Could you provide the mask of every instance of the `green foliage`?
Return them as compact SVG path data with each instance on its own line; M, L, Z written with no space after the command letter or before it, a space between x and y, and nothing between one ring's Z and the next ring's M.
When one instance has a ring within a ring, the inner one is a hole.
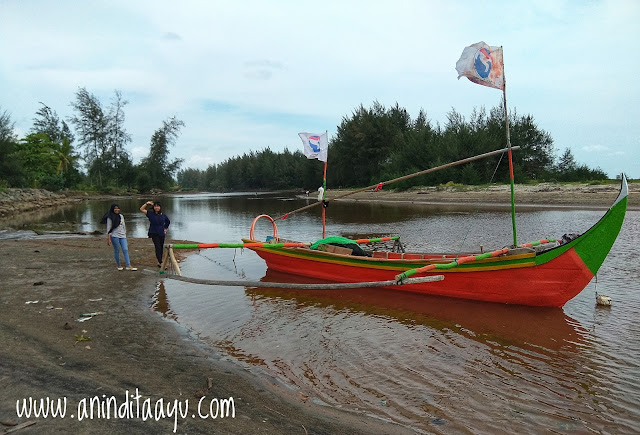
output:
M122 98L120 91L116 90L110 105L106 111L97 97L89 92L84 88L80 88L76 93L76 100L70 104L76 113L69 120L75 126L82 152L82 157L86 163L91 182L100 186L114 184L116 187L123 183L130 186L133 181L128 173L123 176L122 171L130 169L130 158L125 146L131 141L131 137L126 131L124 124L125 119L124 108L128 102Z
M267 190L279 190L297 188L301 188L314 191L322 184L323 164L316 159L307 159L301 151L290 152L287 148L280 154L273 152L268 148L258 152L250 152L239 157L229 159L218 165L210 165L206 170L188 169L179 172L177 178L182 189L191 190L228 191Z
M398 104L388 109L375 101L371 108L359 107L348 117L343 118L336 136L329 144L328 185L338 187L361 187L400 177L506 147L504 112L500 105L487 113L484 108L474 110L468 120L453 109L447 115L445 127L433 126L423 110L414 121ZM183 188L203 190L242 190L300 188L314 190L322 183L322 162L307 159L300 151L277 154L268 149L229 159L204 171L188 169L179 172L178 179ZM509 117L512 144L521 148L513 153L515 180L519 182L547 179L565 179L573 177L597 179L605 173L576 165L570 173L555 166L553 141L548 133L539 129L532 116L518 116L514 111ZM421 176L396 182L392 188L407 189L416 185L443 185L454 179L470 186L492 182L510 182L507 153L436 171Z
M23 186L25 182L20 160L15 154L17 141L14 129L14 124L9 113L0 109L0 186L9 187L19 187Z
M570 148L567 148L563 153L559 160L558 164L554 166L551 172L555 179L566 182L589 181L600 181L605 180L609 177L599 168L593 169L589 168L585 165L579 165L575 160Z
M47 135L52 142L61 144L66 140L70 146L74 142L75 138L66 122L59 119L57 113L48 106L41 102L42 107L36 112L36 116L33 120L33 125L31 129L31 133L42 133Z
M78 135L78 141L83 151L82 156L88 166L93 168L98 179L97 181L100 186L103 182L102 177L102 170L107 160L104 156L108 150L107 139L107 117L98 98L94 95L90 93L84 88L79 88L76 94L76 100L70 104L76 113L69 120L75 127L76 132ZM93 165L96 160L99 160L97 165Z
M56 174L58 161L56 154L59 148L58 145L50 141L49 137L43 133L31 133L25 138L20 140L16 147L15 154L22 164L23 172L28 187L40 187L41 182L45 177Z
M0 139L0 185L8 187L21 187L25 185L26 181L24 177L24 173L22 163L16 153L16 143L10 139Z
M11 142L15 142L17 139L14 130L15 125L11 118L10 114L6 110L2 112L0 106L0 142L4 142L6 141Z
M137 184L140 190L147 191L154 187L163 190L167 189L174 183L173 176L178 170L184 159L175 159L169 162L169 147L175 144L179 135L180 129L185 126L184 122L175 117L171 117L163 122L162 126L152 134L149 155L140 162L140 168L144 174L138 177Z
M204 171L199 170L195 169L185 169L187 170L182 170L177 173L177 181L180 186L183 190L190 189L199 189L204 186Z
M51 191L58 191L63 189L65 184L65 178L60 174L47 174L42 177L39 181L39 187Z
M172 189L176 178L182 189L216 191L298 189L314 191L322 184L323 162L306 158L300 150L277 153L268 148L243 154L202 170L189 168L179 171L183 159L169 159L170 148L175 145L184 123L174 117L168 118L151 136L149 153L138 165L134 165L126 148L132 137L126 132L124 108L128 103L117 89L108 107L104 110L99 99L84 88L79 88L71 105L75 114L68 119L75 132L45 104L37 111L30 134L18 141L9 114L0 110L0 186L38 186L52 189L71 188L95 189L107 193ZM363 187L506 147L504 112L500 105L487 112L484 108L474 109L468 119L452 108L443 126L433 125L422 109L415 120L397 103L389 109L375 101L369 109L361 105L343 119L329 145L328 187ZM570 149L566 149L556 164L552 137L537 126L532 116L518 116L514 110L509 116L511 143L521 149L513 153L515 180L520 183L532 180L583 181L600 182L607 177L600 168L592 169L577 163ZM452 180L473 184L509 181L507 153L440 170L395 183L392 188L407 189L417 185L444 185ZM86 176L79 171L81 158L85 163Z
M388 110L376 102L369 111L361 106L350 118L344 118L335 139L330 144L329 161L337 184L348 187L362 186L416 172L498 149L506 145L504 117L501 107L494 108L488 115L484 109L474 110L469 121L453 109L447 115L447 122L443 129L439 126L433 127L422 110L415 122L397 105ZM528 178L544 167L552 153L552 142L548 134L537 130L531 117L518 117L513 113L510 120L516 144L522 146L522 152L514 161L523 168L528 168L524 172ZM471 185L490 181L500 160L499 157L476 161L472 164L445 169L398 183L398 188L407 188L413 185L443 183L451 179L462 179ZM508 169L498 170L500 181L508 181ZM508 162L504 158L499 165L506 168Z

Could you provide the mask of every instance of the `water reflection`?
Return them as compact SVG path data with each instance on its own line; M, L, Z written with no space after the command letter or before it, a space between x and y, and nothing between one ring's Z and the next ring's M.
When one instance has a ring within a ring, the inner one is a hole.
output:
M521 424L536 414L540 422L555 425L561 420L575 418L595 403L577 401L600 388L598 379L583 379L583 353L591 344L590 335L578 322L557 309L533 309L400 293L377 289L320 292L253 288L245 291L251 302L251 315L240 328L227 335L235 357L249 356L264 365L269 371L297 388L301 393L348 410L371 413L422 430L432 431L434 425L445 426L450 431L493 432L494 419L512 414L500 424L507 431L522 432ZM268 273L264 280L279 282L288 277ZM487 406L494 408L486 415L478 415L469 409L483 409Z
M556 350L586 344L585 335L589 333L578 321L566 315L563 311L556 308L515 306L408 293L378 288L322 291L270 288L247 288L246 293L254 298L270 298L274 300L292 300L299 309L310 306L355 312L376 316L385 316L394 321L411 326L422 325L442 331L452 331L473 340L485 343L497 343L503 346L512 345L527 348L534 346L546 349ZM271 270L267 270L266 274L261 280L266 282L309 283L318 281Z
M174 321L178 322L178 316L172 311L170 307L169 302L164 284L164 281L159 281L156 285L156 290L152 298L151 310L161 313L164 318L168 318Z

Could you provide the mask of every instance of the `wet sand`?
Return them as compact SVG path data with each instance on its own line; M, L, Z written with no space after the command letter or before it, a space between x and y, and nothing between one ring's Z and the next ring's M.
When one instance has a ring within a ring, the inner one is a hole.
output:
M113 396L119 405L125 402L125 394L139 392L141 410L146 398L154 408L162 398L166 415L166 403L189 403L188 415L177 419L177 433L271 433L275 434L386 433L414 433L408 429L363 415L348 413L315 403L267 377L250 373L219 357L216 351L199 343L179 326L151 310L152 297L156 289L157 277L140 272L143 268L152 269L156 267L151 239L129 239L129 247L133 265L140 267L138 272L116 271L111 248L107 246L104 236L89 237L7 240L0 241L3 274L0 293L0 432L21 427L12 425L36 422L30 426L21 428L18 433L174 433L174 417L143 421L142 417L117 419L78 419L78 405L93 398L104 399ZM67 399L66 418L17 417L16 402L29 397L36 399ZM218 404L232 397L235 405L235 418L202 418L199 414L208 415L210 403ZM101 313L84 322L75 321L84 313ZM198 414L198 403L203 396L200 410ZM83 337L91 341L77 341Z

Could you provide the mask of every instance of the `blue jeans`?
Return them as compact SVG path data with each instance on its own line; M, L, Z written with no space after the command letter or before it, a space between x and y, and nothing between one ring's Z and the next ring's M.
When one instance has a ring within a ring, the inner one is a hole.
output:
M113 248L115 261L118 267L120 266L119 251L121 247L123 254L126 266L129 267L130 265L130 261L128 251L128 246L126 238L118 238L111 236L111 240Z

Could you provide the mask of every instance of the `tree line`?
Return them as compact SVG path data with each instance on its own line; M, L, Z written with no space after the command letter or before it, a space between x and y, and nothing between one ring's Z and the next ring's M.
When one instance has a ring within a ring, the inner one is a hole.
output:
M84 88L79 88L71 104L73 115L64 120L44 102L36 113L29 133L23 138L17 139L9 112L0 110L0 187L42 187L50 190L71 189L141 192L174 188L209 191L306 189L313 190L322 183L323 162L307 159L301 150L274 152L267 148L231 158L202 170L191 168L180 170L183 159L169 160L170 147L175 145L185 124L173 116L164 120L150 138L148 155L135 165L127 148L132 139L125 126L125 107L128 103L117 89L107 107ZM423 109L414 120L405 109L396 104L388 108L375 101L369 109L361 105L342 120L329 144L327 182L329 187L362 187L502 148L506 146L504 112L502 107L474 109L468 120L452 108L444 124L431 123ZM538 127L531 115L520 116L514 110L509 116L511 143L521 149L513 153L515 182L542 181L575 181L604 180L608 176L600 169L578 164L569 148L558 158L550 135ZM454 181L466 184L483 184L491 182L508 182L509 174L506 154L438 171L398 183L394 187L407 188L413 185L435 185Z
M493 108L487 113L484 108L474 110L468 120L455 110L449 112L444 126L432 123L422 110L414 120L399 104L388 108L375 101L369 109L361 105L349 116L344 117L329 145L327 182L330 187L362 187L506 147L504 112L501 106ZM268 147L262 151L246 153L202 170L190 168L178 171L177 180L181 188L216 191L299 188L314 189L322 183L323 169L322 162L307 159L301 151L274 153ZM509 115L511 144L521 148L513 153L515 180L521 183L533 180L546 181L582 181L607 179L607 175L599 168L593 169L577 163L570 149L566 149L560 158L556 158L552 137L537 126L531 115L520 116L515 111ZM435 185L454 181L470 185L509 181L508 162L505 154L438 171L397 183L394 188L407 188L414 185Z
M175 144L184 122L174 117L166 118L150 138L148 155L137 164L133 163L127 146L131 141L131 135L126 131L124 107L129 103L117 89L108 106L104 106L99 99L84 88L79 88L71 105L74 113L66 119L60 119L55 110L43 103L33 119L33 124L24 138L17 138L9 112L0 108L0 187L31 187L51 190L72 189L109 191L113 192L163 190L170 188L175 184L175 174L183 160L179 159L169 161L169 147Z

